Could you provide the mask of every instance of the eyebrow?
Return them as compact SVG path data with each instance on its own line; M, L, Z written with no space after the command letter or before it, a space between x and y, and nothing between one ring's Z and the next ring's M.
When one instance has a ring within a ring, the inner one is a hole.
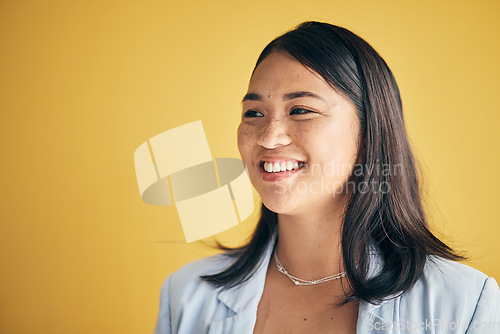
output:
M296 92L288 93L283 95L283 100L290 100L299 98L304 97L310 97L318 99L326 102L326 100L322 97L314 93L307 91L298 91L300 92ZM245 101L261 101L263 100L262 96L256 93L248 93L243 97L242 102Z

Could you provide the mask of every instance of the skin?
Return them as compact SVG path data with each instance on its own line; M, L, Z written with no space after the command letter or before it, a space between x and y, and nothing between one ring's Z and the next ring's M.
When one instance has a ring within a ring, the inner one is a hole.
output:
M340 236L341 216L347 197L344 187L356 161L360 135L359 123L354 105L337 92L316 73L285 53L275 52L266 57L257 67L250 81L247 98L243 100L242 120L238 128L238 146L242 159L247 166L250 179L266 207L278 214L279 240L276 251L280 261L290 274L304 279L312 280L338 273L343 270L340 252ZM263 294L260 301L254 333L302 333L306 330L316 333L354 333L357 318L358 304L353 302L341 307L333 305L341 301L348 289L341 279L313 286L297 286L277 270L273 259L269 266ZM306 167L294 175L279 181L264 181L261 174L260 161L264 155L289 157L306 163ZM303 96L291 98L285 94L305 91L312 93L318 97Z

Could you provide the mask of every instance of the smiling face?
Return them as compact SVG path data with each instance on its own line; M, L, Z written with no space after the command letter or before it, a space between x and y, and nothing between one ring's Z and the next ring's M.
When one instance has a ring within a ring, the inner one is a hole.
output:
M251 79L247 93L243 100L242 120L238 128L238 146L242 159L247 166L250 179L266 207L277 213L286 214L306 214L312 210L328 210L336 203L344 203L346 192L345 185L355 163L360 132L354 105L335 91L320 75L304 66L294 58L283 52L273 52L258 65Z

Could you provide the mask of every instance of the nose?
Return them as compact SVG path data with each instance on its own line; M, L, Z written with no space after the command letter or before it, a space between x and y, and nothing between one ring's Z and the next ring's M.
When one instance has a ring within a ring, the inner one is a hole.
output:
M269 119L261 130L258 140L258 144L263 147L269 149L273 149L281 146L285 146L291 143L291 139L288 133L288 129L285 121L281 120L275 117Z

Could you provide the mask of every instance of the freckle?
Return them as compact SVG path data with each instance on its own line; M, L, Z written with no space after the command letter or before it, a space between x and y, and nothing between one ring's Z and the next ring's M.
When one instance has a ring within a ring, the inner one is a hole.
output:
M333 320L333 317L330 319Z

